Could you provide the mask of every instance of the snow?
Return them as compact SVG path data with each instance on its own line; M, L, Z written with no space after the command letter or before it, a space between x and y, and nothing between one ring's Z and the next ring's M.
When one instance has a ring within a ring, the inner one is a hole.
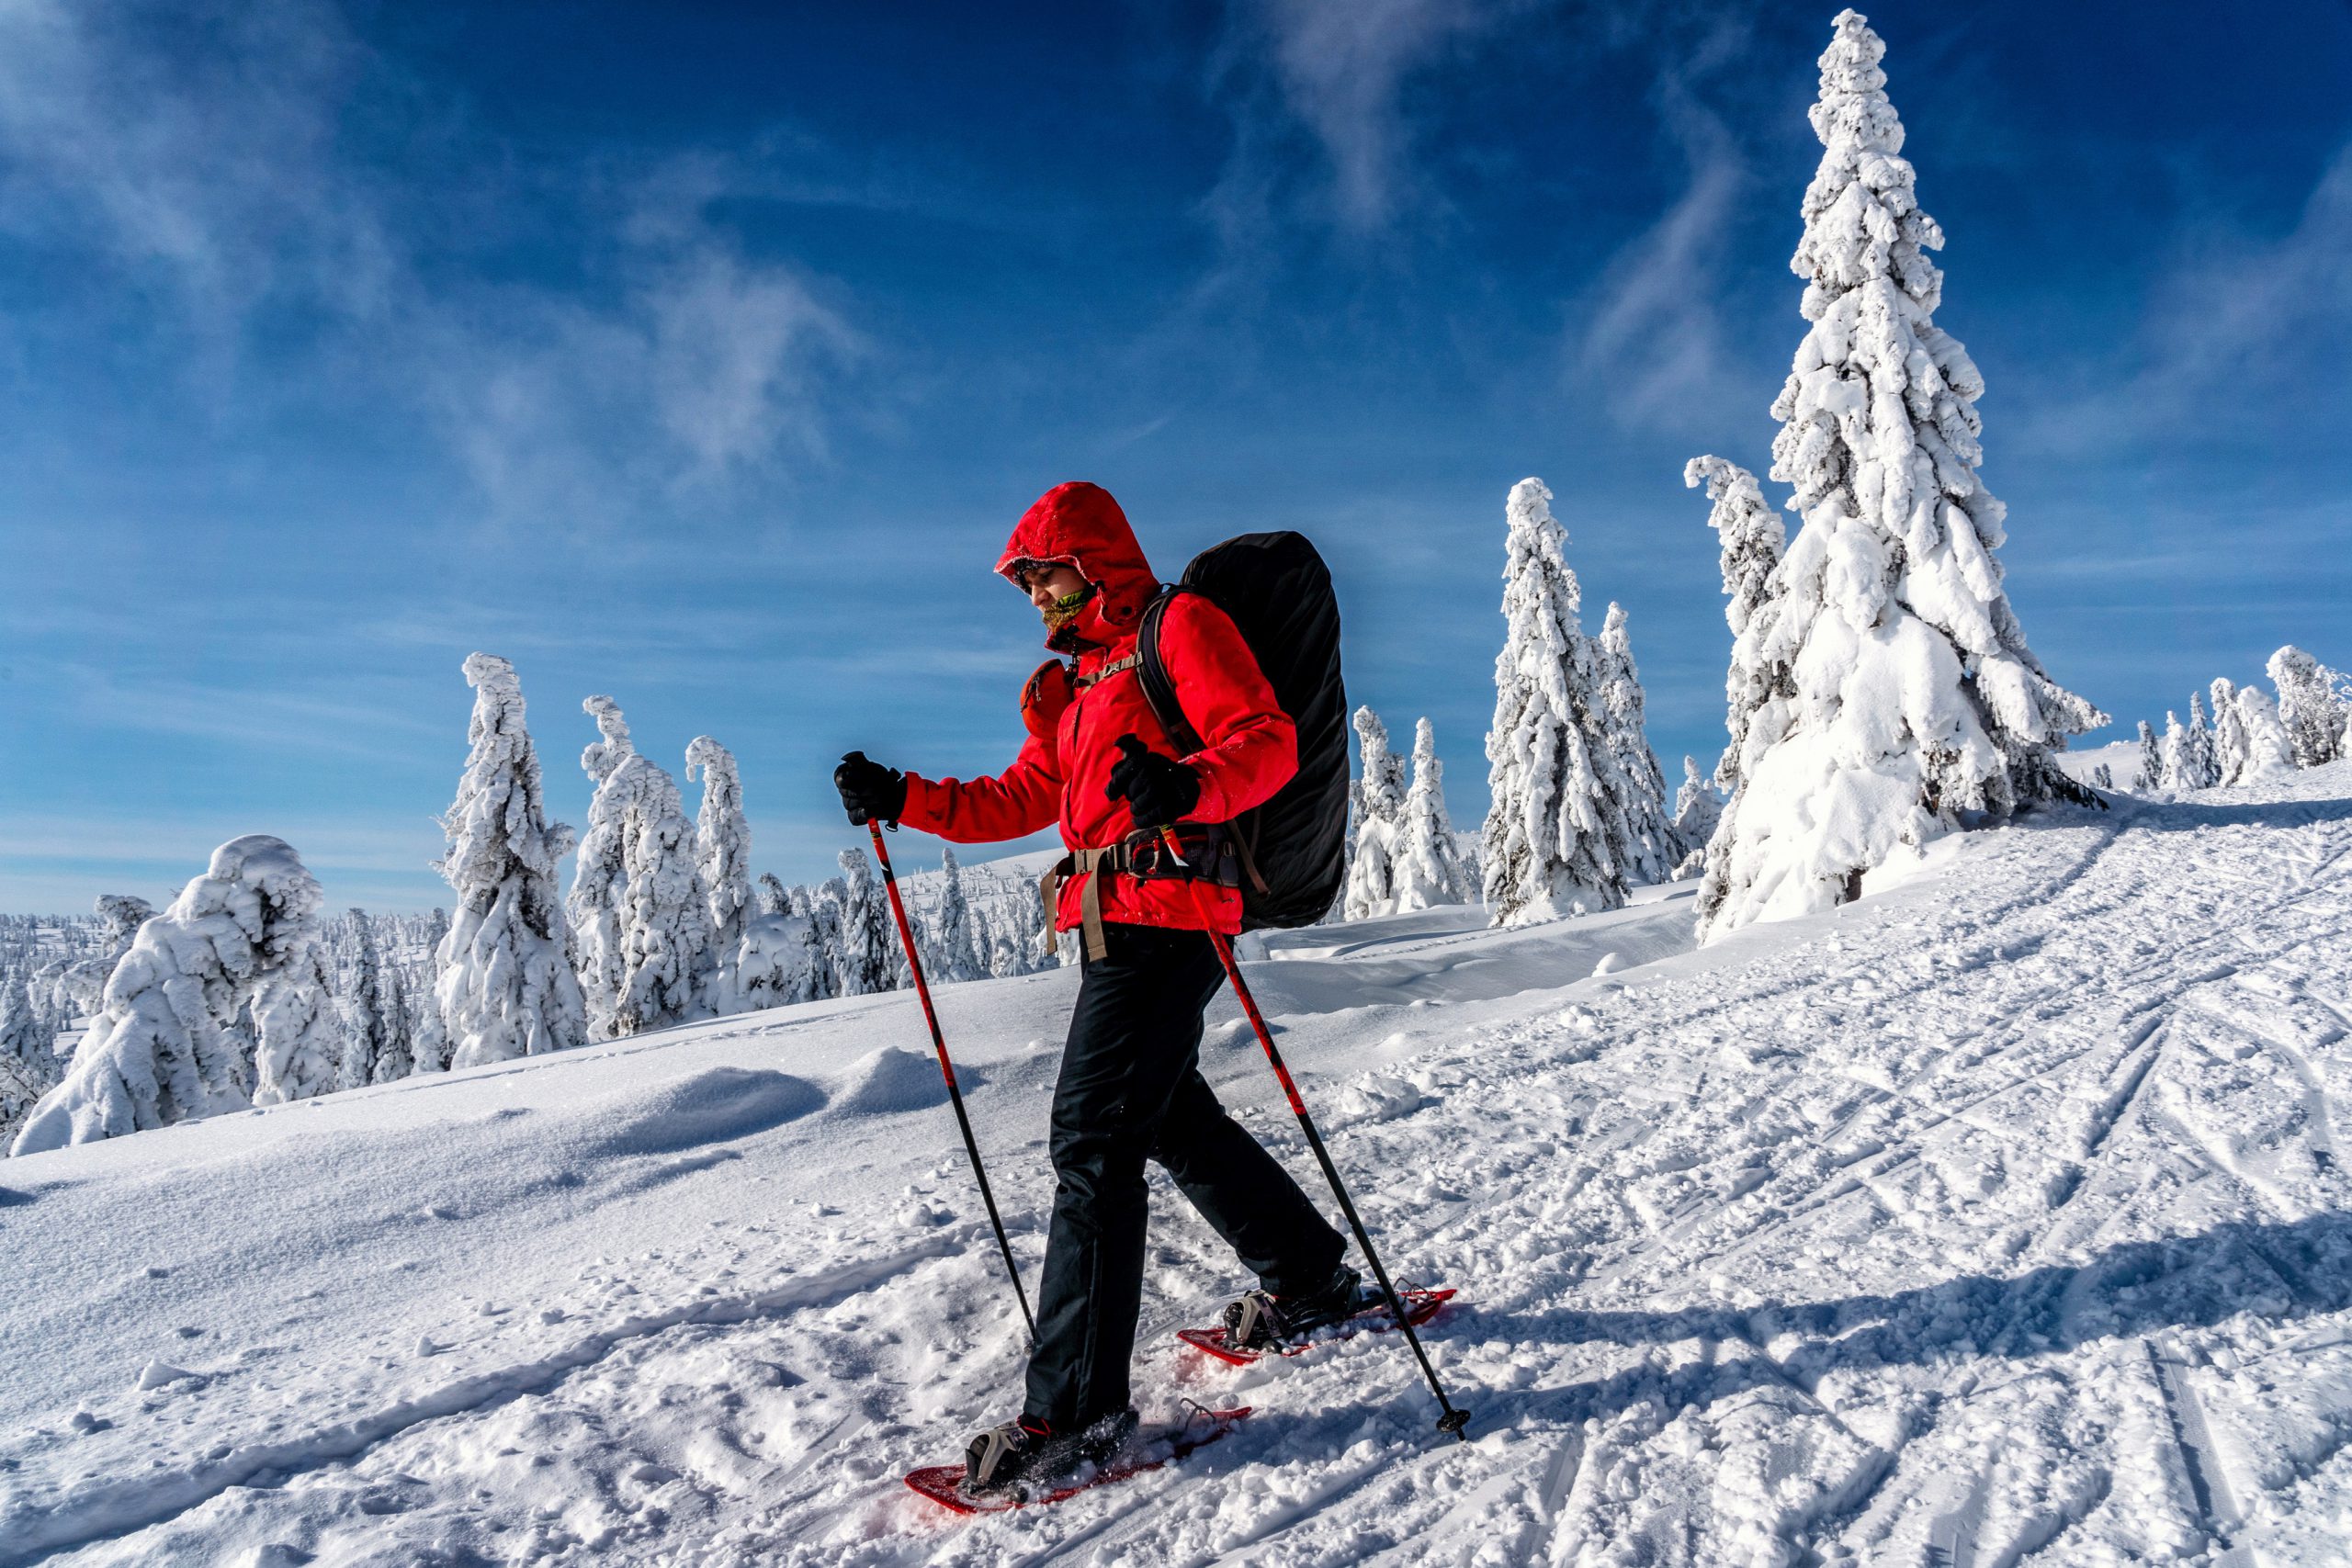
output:
M909 993L842 998L688 1025L28 1156L0 1167L0 1219L22 1290L0 1299L0 1562L594 1562L869 1565L949 1562L1410 1563L2341 1562L2352 1471L2352 1199L2338 1145L2352 1051L2352 762L2183 800L2119 796L2109 813L2058 807L1937 843L1904 880L1872 877L1860 901L1691 947L1691 886L1643 888L1605 914L1489 931L1474 906L1269 934L1250 977L1394 1272L1465 1290L1426 1338L1476 1441L1451 1444L1401 1343L1371 1336L1244 1371L1180 1355L1168 1336L1247 1281L1182 1203L1159 1188L1140 1357L1150 1416L1188 1397L1261 1412L1214 1450L1052 1509L953 1522L897 1482L1016 1404L1022 1337ZM1050 1194L1046 1114L1075 975L1058 969L935 992L1019 1261L1034 1281ZM1314 1174L1254 1043L1227 999L1213 1011L1204 1070L1305 1179Z

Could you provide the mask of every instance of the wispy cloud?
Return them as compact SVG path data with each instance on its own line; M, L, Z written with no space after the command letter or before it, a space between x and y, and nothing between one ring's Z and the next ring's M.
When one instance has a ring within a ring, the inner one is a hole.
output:
M1391 219L1410 176L1411 122L1403 104L1405 85L1416 72L1442 59L1451 46L1476 34L1498 17L1522 7L1507 0L1252 0L1231 14L1238 37L1228 44L1227 64L1238 65L1239 54L1262 55L1272 68L1283 107L1310 130L1330 164L1329 211L1338 224L1361 233L1380 228ZM1259 105L1244 96L1245 112L1259 112Z
M1736 208L1749 185L1750 174L1736 140L1720 117L1701 101L1695 85L1708 72L1736 55L1745 29L1728 23L1713 28L1691 51L1660 72L1654 92L1662 127L1686 161L1689 176L1680 194L1657 220L1617 253L1578 309L1583 321L1571 355L1577 375L1602 388L1600 398L1611 416L1623 423L1681 433L1720 428L1726 407L1753 389L1727 345L1722 302Z
M643 502L718 498L743 478L772 478L823 457L828 391L863 350L839 291L783 260L754 254L711 214L722 198L778 185L775 172L719 156L670 160L630 175L582 167L532 182L514 171L525 159L477 130L448 132L454 110L431 106L350 32L333 7L309 0L212 9L22 0L0 9L0 225L62 257L94 257L135 283L152 325L195 344L189 361L208 405L252 355L269 355L272 377L352 401L386 397L437 432L499 518L544 525L616 520ZM558 255L561 284L518 283L482 257L520 231ZM379 156L387 130L418 152L402 161ZM751 156L793 152L773 138Z

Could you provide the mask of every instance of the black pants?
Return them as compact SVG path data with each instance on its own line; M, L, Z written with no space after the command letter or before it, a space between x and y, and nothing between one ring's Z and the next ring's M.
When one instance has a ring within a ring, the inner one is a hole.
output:
M1110 923L1105 958L1086 964L1052 1108L1051 1149L1057 1182L1039 1303L1038 1341L1028 1371L1026 1414L1069 1431L1130 1404L1128 1372L1140 1298L1148 1209L1145 1160L1153 1158L1267 1289L1280 1294L1317 1290L1335 1273L1346 1244L1287 1173L1220 1105L1197 1067L1204 1009L1225 977L1213 946L1202 933Z

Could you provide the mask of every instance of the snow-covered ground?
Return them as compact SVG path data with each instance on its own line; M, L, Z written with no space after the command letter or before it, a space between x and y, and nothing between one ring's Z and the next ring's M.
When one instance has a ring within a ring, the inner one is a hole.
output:
M1448 1443L1399 1341L1373 1336L1246 1372L1182 1355L1166 1334L1246 1282L1172 1196L1156 1213L1140 1382L1156 1414L1187 1398L1259 1407L1240 1431L1180 1466L1046 1510L956 1522L902 1491L897 1476L1016 1407L1021 1337L910 998L831 1001L187 1125L0 1165L0 1561L126 1563L1702 1562L2343 1562L2352 1511L2352 1193L2335 1145L2352 1073L2352 763L2257 789L2056 814L1939 845L1924 870L1857 905L1690 952L1687 886L1597 919L1493 934L1453 910L1280 936L1252 975L1394 1269L1465 1291L1429 1339L1477 1440ZM1042 1139L1057 1038L1077 977L1069 971L946 988L939 998L1019 1254L1034 1279L1049 1184ZM1261 1057L1227 1004L1205 1050L1210 1076L1312 1179Z

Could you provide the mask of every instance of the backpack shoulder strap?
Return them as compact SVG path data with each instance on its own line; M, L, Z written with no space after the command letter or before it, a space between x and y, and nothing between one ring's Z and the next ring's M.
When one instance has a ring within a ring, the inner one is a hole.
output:
M1160 627L1167 606L1179 594L1195 591L1173 585L1165 587L1146 609L1136 635L1137 674L1144 692L1162 728L1182 756L1202 750L1204 742L1186 718L1162 659L1159 642Z

